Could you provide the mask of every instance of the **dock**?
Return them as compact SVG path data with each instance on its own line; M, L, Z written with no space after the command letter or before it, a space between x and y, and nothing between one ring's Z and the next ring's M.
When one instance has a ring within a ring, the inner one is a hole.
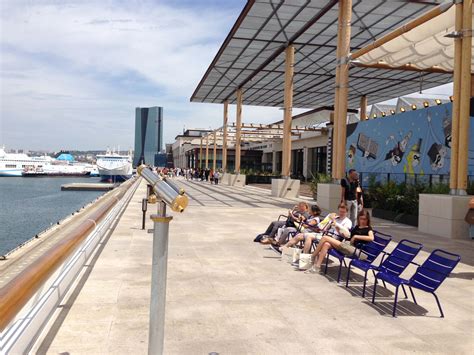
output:
M108 191L113 189L118 186L118 184L110 183L69 183L71 184L67 184L61 185L61 191Z
M309 275L297 271L267 247L252 242L255 235L264 231L270 221L295 204L296 200L271 197L270 191L248 186L240 188L177 180L190 196L190 204L183 214L174 214L170 229L165 338L165 354L207 354L211 353L248 354L301 354L350 352L387 354L412 352L435 353L469 353L474 345L472 334L472 300L474 295L472 242L468 240L455 240L419 233L415 228L374 218L374 228L393 235L395 241L405 238L423 242L425 248L414 261L422 262L431 250L437 247L462 254L463 259L451 276L437 292L445 310L446 318L440 319L435 301L431 295L417 292L418 306L409 300L400 301L398 318L391 318L392 290L386 290L375 305L361 297L361 282L355 282L348 288L335 282L336 268L330 265L328 275ZM141 229L141 200L146 194L146 183L142 181L111 234L102 243L31 351L38 353L146 354L148 341L152 236L146 231L153 227L149 215L155 213L156 205L149 205L145 230ZM373 279L369 278L370 296ZM309 198L299 198L310 202Z

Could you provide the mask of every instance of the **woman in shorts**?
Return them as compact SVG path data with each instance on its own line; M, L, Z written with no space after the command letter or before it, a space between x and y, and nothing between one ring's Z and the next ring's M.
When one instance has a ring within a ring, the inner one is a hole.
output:
M333 248L348 256L352 255L360 248L364 245L374 240L374 234L371 225L369 212L367 210L363 210L358 215L357 220L357 224L351 231L349 236L344 238L342 241L335 239L329 236L323 236L313 254L313 266L306 272L311 273L318 272L329 250Z

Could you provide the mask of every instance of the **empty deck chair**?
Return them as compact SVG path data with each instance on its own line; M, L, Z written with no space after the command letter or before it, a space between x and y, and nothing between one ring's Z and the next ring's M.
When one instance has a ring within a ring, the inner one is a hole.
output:
M396 287L392 317L396 317L396 310L399 286L408 286L414 301L417 304L412 288L418 289L430 293L435 297L441 316L441 317L445 317L439 300L435 292L456 266L461 259L459 255L450 253L436 248L428 257L422 265L416 264L418 267L414 275L408 280L404 279L392 274L385 270L380 271L376 276L372 300L373 304L375 300L377 281L378 280L386 281Z
M387 245L388 245L392 238L391 236L375 231L374 232L374 240L366 244L360 249L360 253L365 254L366 258L366 262L370 265L382 252ZM348 267L345 260L346 257L354 259L352 260L357 260L358 254L350 257L341 253L335 249L330 249L327 255L326 260L325 269L324 273L327 273L329 257L330 255L334 257L339 260L339 267L337 281L339 283L341 278L342 266Z
M385 254L380 265L374 265L368 260L365 261L356 259L353 260L349 263L346 283L346 287L348 287L351 269L352 266L364 271L364 279L362 297L365 297L367 274L370 269L375 275L375 271L384 271L391 275L398 276L404 271L413 260L422 248L422 244L403 239L397 245L391 253L382 252ZM404 288L403 290L407 298Z

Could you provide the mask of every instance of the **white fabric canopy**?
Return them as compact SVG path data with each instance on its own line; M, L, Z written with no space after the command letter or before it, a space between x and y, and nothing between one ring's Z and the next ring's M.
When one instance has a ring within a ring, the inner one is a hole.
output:
M453 71L454 67L454 39L445 37L448 34L454 32L455 18L455 6L452 6L449 10L417 27L394 39L358 58L362 64L375 64L382 63L394 67L398 67L409 64L421 69L425 69L435 67L449 71ZM474 72L474 54L471 63L471 72Z

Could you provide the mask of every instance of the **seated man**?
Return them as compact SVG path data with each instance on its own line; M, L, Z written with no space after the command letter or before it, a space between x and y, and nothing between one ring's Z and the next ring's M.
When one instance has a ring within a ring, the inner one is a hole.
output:
M311 213L310 217L303 222L298 225L295 225L295 227L283 227L277 242L272 243L271 248L278 253L281 254L281 250L280 246L285 244L287 242L290 233L297 233L298 229L302 230L306 230L308 228L317 228L320 221L319 217L321 213L321 209L316 205L311 205Z
M359 248L368 243L374 240L374 234L371 225L369 211L363 210L357 215L357 224L351 231L349 235L344 234L344 238L340 240L335 239L328 236L323 236L312 255L313 265L307 272L310 273L317 273L321 267L323 261L330 249L334 248L344 255L349 256L354 255Z
M338 213L331 213L316 227L320 230L311 231L299 234L285 246L292 247L300 241L304 240L304 244L303 253L309 253L312 245L315 240L318 241L323 237L323 232L326 231L330 238L341 239L350 235L350 230L352 227L352 221L347 217L348 211L346 205L342 202L338 207Z
M301 202L292 209L288 211L288 217L286 220L274 221L269 225L267 229L263 235L263 237L260 241L261 244L271 244L275 243L275 236L279 228L284 227L295 227L295 222L299 223L307 219L309 216L308 209L309 211L309 205L305 202Z

